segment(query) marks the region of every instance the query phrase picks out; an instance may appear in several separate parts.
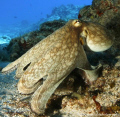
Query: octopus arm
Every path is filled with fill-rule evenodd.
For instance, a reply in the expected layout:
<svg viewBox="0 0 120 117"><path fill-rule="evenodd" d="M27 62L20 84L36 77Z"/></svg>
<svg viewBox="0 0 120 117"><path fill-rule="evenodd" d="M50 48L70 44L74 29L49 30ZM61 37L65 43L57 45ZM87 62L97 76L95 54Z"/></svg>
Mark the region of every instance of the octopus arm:
<svg viewBox="0 0 120 117"><path fill-rule="evenodd" d="M65 58L64 60L64 56L62 60L61 59L58 65L52 69L52 71L48 73L47 79L44 81L43 85L38 88L34 93L32 97L31 104L31 108L35 113L39 114L43 114L45 110L47 102L50 97L54 92L56 89L60 84L70 73L76 66L73 60L71 63L71 66L70 64L68 65L67 66L68 61L70 63L71 60L67 59L67 62Z"/></svg>
<svg viewBox="0 0 120 117"><path fill-rule="evenodd" d="M3 68L1 72L4 74L10 73L11 72L15 70L16 70L19 65L20 61L21 63L21 58L20 58L15 61L9 64L4 68Z"/></svg>
<svg viewBox="0 0 120 117"><path fill-rule="evenodd" d="M76 48L72 47L70 48L64 45L67 45L67 41L66 43L62 40L54 44L54 45L49 51L45 53L43 58L42 59L35 62L34 64L32 63L29 67L24 73L20 79L18 83L18 89L20 93L24 94L28 94L34 92L31 102L31 106L32 110L38 114L43 114L47 102L50 97L53 93L54 91L59 85L70 73L76 66L75 60L76 56L75 54ZM40 83L40 79L43 79L41 78L46 78L42 85L37 85ZM71 56L72 52L74 54ZM66 47L66 49L63 48Z"/></svg>
<svg viewBox="0 0 120 117"><path fill-rule="evenodd" d="M27 92L27 91L34 90L34 94L32 96L31 104L31 108L34 112L38 114L42 114L44 113L47 102L50 97L54 92L56 89L60 84L70 73L75 67L73 64L70 68L70 66L66 66L63 70L63 66L59 64L58 64L56 68L55 66L54 70L53 68L51 72L48 71L48 73L44 74L45 81L43 82L44 83L39 85L40 81L38 83L38 81L33 85L35 86L28 87L25 87L23 83L25 82L23 82L21 83L21 78L18 84L18 89L20 89L20 83L21 85L22 83L22 87L21 88L24 93L28 93ZM29 86L28 81L28 79L25 80L25 81L27 84ZM36 79L32 79L31 83L32 82L33 83ZM34 73L33 75L35 75ZM22 79L24 79L23 77ZM25 90L26 92L24 92Z"/></svg>
<svg viewBox="0 0 120 117"><path fill-rule="evenodd" d="M35 85L40 81L41 81L42 78L48 76L48 72L49 73L53 72L56 67L61 69L61 73L64 68L64 67L69 66L73 63L75 64L74 62L74 58L72 59L70 59L70 53L65 51L65 50L61 48L64 47L61 41L60 41L56 43L55 43L53 47L44 54L43 58L39 60L34 63L31 63L29 67L23 74L20 79L18 83L18 88L19 92L23 94L27 94L31 93L35 91L38 85ZM66 70L65 72L67 72ZM73 50L74 52L74 49Z"/></svg>
<svg viewBox="0 0 120 117"><path fill-rule="evenodd" d="M32 97L31 104L31 108L34 112L38 114L42 114L44 113L47 102L50 97L54 92L59 85L67 76L68 75L61 77L58 78L56 75L56 73L52 73L50 74L49 74L47 79L43 85L43 86L38 88L35 92Z"/></svg>
<svg viewBox="0 0 120 117"><path fill-rule="evenodd" d="M94 82L95 81L96 81L101 74L102 72L103 67L100 63L97 67L91 66L91 69L85 69L79 68L80 70L80 72L82 76L85 80L87 84L93 84ZM93 67L94 67L94 68L93 69Z"/></svg>
<svg viewBox="0 0 120 117"><path fill-rule="evenodd" d="M16 77L19 78L21 77L25 70L29 68L29 66L31 63L35 63L38 59L41 59L44 55L45 52L49 50L49 48L53 45L59 40L65 36L67 35L65 34L69 34L69 24L71 24L71 22L68 22L67 24L54 32L50 35L48 36L33 47L29 50L26 53L16 60L8 65L4 68L2 69L2 73L7 73L11 72L16 69L17 69L16 73Z"/></svg>
<svg viewBox="0 0 120 117"><path fill-rule="evenodd" d="M41 59L43 54L55 43L60 39L59 31L65 33L64 30L65 30L64 27L63 25L63 27L55 31L55 32L48 36L44 39L34 46L23 55L19 58L13 62L9 64L4 68L2 69L2 73L9 73L15 70L16 69L17 69L16 73L16 77L19 78L20 78L22 74L23 74L26 69L24 69L25 67L31 63L35 62L36 61L38 60L36 59Z"/></svg>
<svg viewBox="0 0 120 117"><path fill-rule="evenodd" d="M51 47L53 47L56 42L57 44L58 40L59 39L60 39L59 35L57 35L57 32L60 30L62 29L60 29L56 31L41 41L37 44L36 43L35 47L31 48L30 51L29 50L23 58L22 61L19 66L16 72L16 77L20 78L26 69L24 71L24 68L28 65L32 63L35 63L39 58L39 60L42 59L42 58L47 51L51 49Z"/></svg>

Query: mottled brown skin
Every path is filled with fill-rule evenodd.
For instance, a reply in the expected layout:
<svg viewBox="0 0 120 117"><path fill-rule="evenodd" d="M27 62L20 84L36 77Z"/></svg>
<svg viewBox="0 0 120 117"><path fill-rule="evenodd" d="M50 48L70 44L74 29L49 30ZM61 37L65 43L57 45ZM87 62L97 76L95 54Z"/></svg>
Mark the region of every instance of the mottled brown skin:
<svg viewBox="0 0 120 117"><path fill-rule="evenodd" d="M84 39L85 38L87 45L91 50L95 52L99 52L104 51L108 49L112 46L114 41L114 37L110 31L103 26L102 25L91 22L80 21L82 22L82 28L81 26L82 30L81 35Z"/></svg>
<svg viewBox="0 0 120 117"><path fill-rule="evenodd" d="M70 20L66 25L56 31L37 44L33 47L31 49L18 59L10 64L2 70L3 73L11 71L17 68L16 75L16 77L20 78L19 82L18 83L18 89L19 93L24 94L29 94L33 93L31 101L31 108L35 113L39 114L43 114L45 110L46 104L51 95L53 94L55 90L59 85L70 73L72 71L76 68L78 68L84 71L86 75L86 77L89 81L91 83L97 79L99 75L98 71L99 71L100 67L96 68L98 69L93 70L87 59L86 55L82 46L82 40L80 39L81 35L80 35L84 30L82 24L85 23L78 20ZM84 33L82 36L86 37L85 36Z"/></svg>

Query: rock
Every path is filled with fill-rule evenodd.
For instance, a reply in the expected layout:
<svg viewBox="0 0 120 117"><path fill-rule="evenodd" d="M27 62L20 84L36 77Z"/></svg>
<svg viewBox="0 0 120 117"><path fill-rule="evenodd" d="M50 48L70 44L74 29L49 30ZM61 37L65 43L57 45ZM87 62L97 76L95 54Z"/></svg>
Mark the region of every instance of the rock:
<svg viewBox="0 0 120 117"><path fill-rule="evenodd" d="M2 69L2 67L0 67L0 72Z"/></svg>
<svg viewBox="0 0 120 117"><path fill-rule="evenodd" d="M6 61L10 59L8 59L9 57L9 53L8 55L7 49L8 43L3 43L5 44L0 44L0 61Z"/></svg>

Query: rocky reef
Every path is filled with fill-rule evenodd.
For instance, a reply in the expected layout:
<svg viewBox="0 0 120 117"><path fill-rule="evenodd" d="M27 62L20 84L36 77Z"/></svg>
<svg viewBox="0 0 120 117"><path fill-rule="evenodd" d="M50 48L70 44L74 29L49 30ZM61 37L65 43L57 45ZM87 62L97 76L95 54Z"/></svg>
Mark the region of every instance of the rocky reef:
<svg viewBox="0 0 120 117"><path fill-rule="evenodd" d="M62 5L58 7L56 7L53 9L51 14L47 16L47 18L48 20L46 21L51 21L55 19L57 20L61 19L67 21L70 19L77 19L78 11L84 6L74 6L73 4L70 4L66 5Z"/></svg>

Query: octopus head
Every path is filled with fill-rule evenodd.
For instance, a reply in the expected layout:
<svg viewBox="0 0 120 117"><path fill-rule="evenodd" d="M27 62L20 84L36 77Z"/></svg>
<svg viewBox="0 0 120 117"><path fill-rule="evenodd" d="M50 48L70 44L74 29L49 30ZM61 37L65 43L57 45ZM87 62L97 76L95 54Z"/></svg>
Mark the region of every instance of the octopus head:
<svg viewBox="0 0 120 117"><path fill-rule="evenodd" d="M105 27L95 23L90 22L86 22L82 21L83 26L82 27L82 31L80 35L84 38L85 38L87 46L93 51L95 52L99 52L104 51L110 48L113 44L113 38L114 38L110 31L108 31Z"/></svg>

